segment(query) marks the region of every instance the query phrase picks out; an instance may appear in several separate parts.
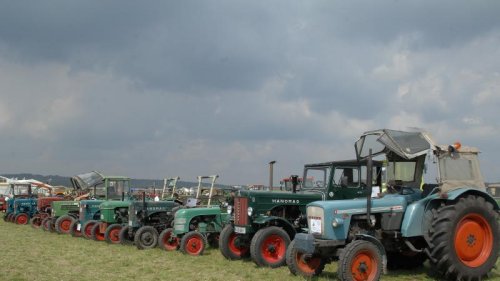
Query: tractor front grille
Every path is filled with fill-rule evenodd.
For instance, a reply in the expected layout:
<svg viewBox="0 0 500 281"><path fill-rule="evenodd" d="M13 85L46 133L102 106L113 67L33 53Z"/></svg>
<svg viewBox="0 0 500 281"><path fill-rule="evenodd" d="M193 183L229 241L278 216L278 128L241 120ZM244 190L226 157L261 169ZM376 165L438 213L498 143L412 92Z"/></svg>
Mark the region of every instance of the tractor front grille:
<svg viewBox="0 0 500 281"><path fill-rule="evenodd" d="M248 217L247 213L248 205L248 198L244 197L236 197L234 200L234 221L235 225L247 225L248 223Z"/></svg>

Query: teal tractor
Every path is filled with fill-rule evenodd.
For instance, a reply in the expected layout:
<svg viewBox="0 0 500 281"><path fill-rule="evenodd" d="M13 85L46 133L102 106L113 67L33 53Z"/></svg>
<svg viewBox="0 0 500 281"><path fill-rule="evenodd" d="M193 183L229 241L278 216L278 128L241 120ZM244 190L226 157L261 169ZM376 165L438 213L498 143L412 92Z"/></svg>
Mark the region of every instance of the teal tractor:
<svg viewBox="0 0 500 281"><path fill-rule="evenodd" d="M37 199L33 189L31 183L20 181L15 180L10 183L10 188L12 196L14 197L7 201L7 207L6 212L4 216L4 221L14 222L18 224L25 224L29 222L30 217L32 217L36 212Z"/></svg>
<svg viewBox="0 0 500 281"><path fill-rule="evenodd" d="M126 177L112 176L105 176L98 172L94 171L89 173L80 175L75 178L79 185L83 187L83 189L92 190L88 195L91 199L81 200L79 202L79 211L78 218L71 223L70 228L70 235L77 237L81 236L88 239L92 239L93 230L95 225L97 225L101 218L101 212L100 205L106 201L110 200L119 201L123 201L130 193L130 178Z"/></svg>
<svg viewBox="0 0 500 281"><path fill-rule="evenodd" d="M174 227L166 229L160 234L159 241L159 246L165 250L170 251L179 248L183 253L195 256L203 254L207 244L218 248L219 235L228 219L229 215L226 210L227 202L221 200L221 196L215 196L218 191L225 200L224 190L215 188L215 182L219 175L213 175L211 176L198 176L197 200L192 201L188 200L189 204L184 208L180 209L175 212ZM204 192L202 185L202 181L207 179L211 181L210 188ZM202 196L208 196L208 200L206 204L198 205L198 202ZM214 197L216 201L214 205Z"/></svg>
<svg viewBox="0 0 500 281"><path fill-rule="evenodd" d="M378 280L387 268L404 268L409 269L420 266L427 258L433 270L448 280L480 280L486 277L495 265L500 250L498 213L499 205L487 192L480 172L477 148L463 147L458 143L447 146L436 145L427 132L406 132L383 129L364 133L356 143L356 153L359 159L366 159L370 164L372 156L386 155L387 189L381 196L369 196L365 199L314 202L307 205L308 233L297 234L287 253L287 263L291 273L309 277L321 274L326 263L338 260L338 276L340 280ZM437 188L421 190L422 176L426 169L425 161L428 156L437 162ZM367 182L368 188L372 190L371 171Z"/></svg>
<svg viewBox="0 0 500 281"><path fill-rule="evenodd" d="M111 212L107 212L110 215L102 214L103 218L102 221L108 221L108 226L105 233L106 242L115 244L119 243L126 244L131 244L133 241L138 249L147 249L156 247L158 238L158 233L172 224L173 218L172 209L180 205L175 200L174 195L177 182L180 178L175 176L174 178L165 179L165 186L162 198L166 200L152 201L147 201L145 192L143 194L142 201L130 201L127 206L128 212L128 216L118 215L116 211L114 218L121 217L119 221L115 219L115 223L109 224L112 219ZM167 198L165 188L170 188L171 197ZM107 208L108 203L101 205L102 209Z"/></svg>

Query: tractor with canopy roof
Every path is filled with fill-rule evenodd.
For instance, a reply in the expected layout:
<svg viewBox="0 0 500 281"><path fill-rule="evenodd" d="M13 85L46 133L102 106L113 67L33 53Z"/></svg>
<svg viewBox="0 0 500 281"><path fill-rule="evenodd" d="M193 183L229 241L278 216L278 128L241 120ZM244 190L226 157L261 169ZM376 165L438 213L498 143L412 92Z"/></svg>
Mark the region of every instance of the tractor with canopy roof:
<svg viewBox="0 0 500 281"><path fill-rule="evenodd" d="M15 222L18 224L26 224L31 216L35 213L36 209L36 195L33 188L31 183L23 181L14 180L10 182L10 192L13 197L5 202L7 202L6 214L5 212L4 217L4 221Z"/></svg>
<svg viewBox="0 0 500 281"><path fill-rule="evenodd" d="M433 270L448 280L480 280L486 277L496 263L500 248L500 238L498 216L499 205L487 192L480 172L477 148L463 147L458 143L451 145L437 145L427 132L406 132L384 129L364 133L355 144L358 159L366 159L370 165L374 156L383 155L387 162L387 192L375 198L334 201L317 201L307 205L308 233L297 234L287 253L287 263L291 273L309 277L321 274L327 262L338 261L338 277L342 280L378 280L387 268L415 268L428 259ZM427 156L437 162L437 187L431 190L420 190ZM371 173L367 181L368 190L372 188Z"/></svg>

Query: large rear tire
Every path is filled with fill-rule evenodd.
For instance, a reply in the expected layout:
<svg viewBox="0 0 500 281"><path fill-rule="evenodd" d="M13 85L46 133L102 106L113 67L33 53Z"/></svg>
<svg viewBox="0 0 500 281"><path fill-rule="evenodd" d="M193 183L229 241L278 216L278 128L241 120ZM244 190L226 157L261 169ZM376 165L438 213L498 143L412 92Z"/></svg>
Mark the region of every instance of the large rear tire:
<svg viewBox="0 0 500 281"><path fill-rule="evenodd" d="M105 232L104 237L106 242L112 244L119 244L120 242L120 235L119 235L122 228L122 225L120 224L110 224L112 225L108 226Z"/></svg>
<svg viewBox="0 0 500 281"><path fill-rule="evenodd" d="M430 249L431 255L431 265L436 271L447 279L452 280L480 280L487 276L495 265L500 250L499 246L500 232L499 228L498 215L494 209L492 204L488 202L483 198L478 196L470 195L464 198L461 198L454 204L441 207L434 213L434 219L429 232L430 234L431 245Z"/></svg>
<svg viewBox="0 0 500 281"><path fill-rule="evenodd" d="M151 249L157 246L158 242L158 237L159 235L157 231L154 227L150 226L144 226L140 228L139 228L135 234L134 238L134 242L137 248L140 249Z"/></svg>
<svg viewBox="0 0 500 281"><path fill-rule="evenodd" d="M223 229L220 234L219 239L219 249L222 254L226 259L233 260L239 260L244 258L248 256L249 252L249 247L248 242L244 239L242 235L235 233L232 225L228 223Z"/></svg>
<svg viewBox="0 0 500 281"><path fill-rule="evenodd" d="M207 239L204 235L198 232L194 231L190 231L183 236L180 243L180 251L185 254L187 254L193 256L197 256L202 255L205 249L206 249L206 245L208 244Z"/></svg>
<svg viewBox="0 0 500 281"><path fill-rule="evenodd" d="M57 233L62 234L69 234L71 229L71 225L75 219L72 217L68 215L64 215L56 219L55 225L55 229Z"/></svg>
<svg viewBox="0 0 500 281"><path fill-rule="evenodd" d="M301 252L298 251L295 247L295 239L289 245L286 254L286 262L289 269L292 274L296 275L300 275L307 278L310 278L321 274L324 269L325 265L325 260L319 257L315 256L311 256L309 257Z"/></svg>
<svg viewBox="0 0 500 281"><path fill-rule="evenodd" d="M24 225L28 224L29 220L29 218L28 214L24 213L19 213L21 214L17 214L15 218L15 223L20 225Z"/></svg>
<svg viewBox="0 0 500 281"><path fill-rule="evenodd" d="M351 281L379 281L382 271L382 256L377 246L371 242L363 240L356 240L346 245L339 258L337 275L340 280Z"/></svg>
<svg viewBox="0 0 500 281"><path fill-rule="evenodd" d="M259 266L275 268L285 265L286 259L286 250L290 243L290 238L287 232L280 227L272 226L263 228L256 232L256 233L252 239L250 249L252 260Z"/></svg>
<svg viewBox="0 0 500 281"><path fill-rule="evenodd" d="M174 251L178 249L179 247L180 242L178 238L173 234L173 229L171 228L167 228L160 233L158 242L159 244L158 246L163 249L167 251Z"/></svg>

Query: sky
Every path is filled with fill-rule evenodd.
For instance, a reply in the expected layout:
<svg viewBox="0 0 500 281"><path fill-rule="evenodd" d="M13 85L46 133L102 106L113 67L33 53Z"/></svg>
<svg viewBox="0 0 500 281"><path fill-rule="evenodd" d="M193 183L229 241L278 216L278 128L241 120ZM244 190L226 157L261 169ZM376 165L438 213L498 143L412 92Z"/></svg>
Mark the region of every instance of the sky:
<svg viewBox="0 0 500 281"><path fill-rule="evenodd" d="M0 10L0 129L2 141L0 173L30 172L40 174L69 176L97 169L107 174L154 179L177 176L186 181L196 181L196 176L219 174L219 182L227 184L268 184L268 162L275 160L275 182L292 174L302 174L303 164L355 158L354 143L363 132L381 128L401 130L426 129L442 145L459 141L464 145L479 147L481 165L485 181L500 181L499 119L500 99L500 1L290 1L236 0L176 1L3 1Z"/></svg>

